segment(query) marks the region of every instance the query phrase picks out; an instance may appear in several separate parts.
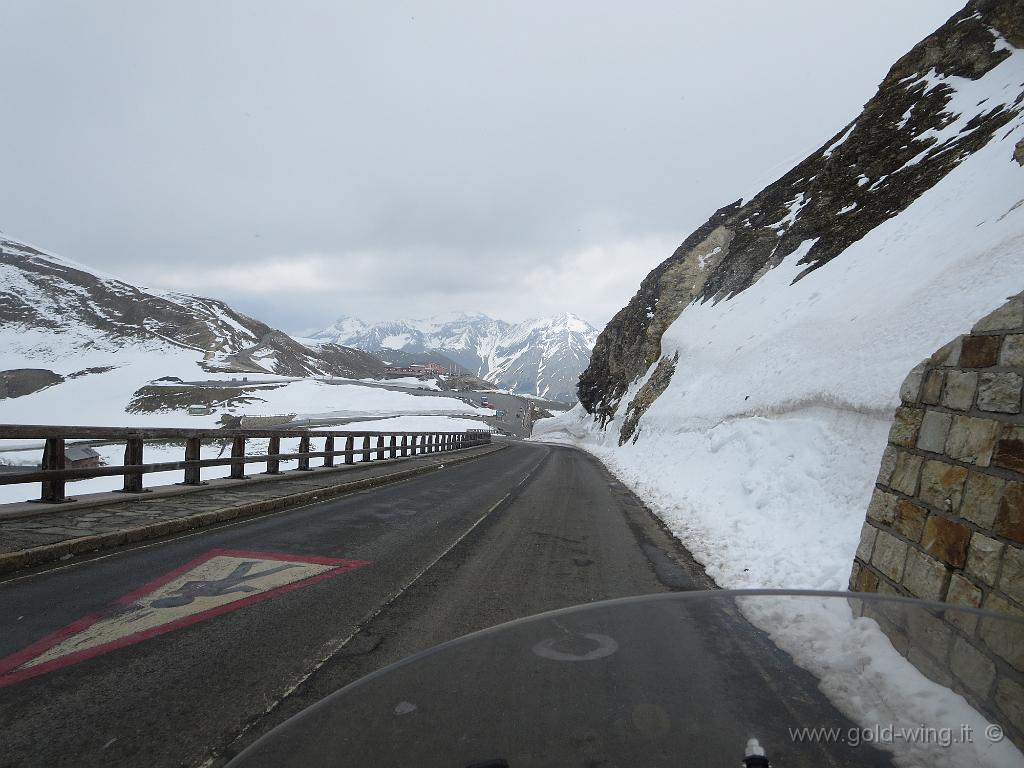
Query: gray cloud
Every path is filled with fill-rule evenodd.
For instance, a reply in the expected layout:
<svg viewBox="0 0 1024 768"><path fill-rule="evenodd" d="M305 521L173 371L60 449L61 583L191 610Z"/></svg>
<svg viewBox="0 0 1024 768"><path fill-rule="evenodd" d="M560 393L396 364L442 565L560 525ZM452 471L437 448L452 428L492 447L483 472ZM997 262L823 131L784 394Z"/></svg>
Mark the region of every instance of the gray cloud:
<svg viewBox="0 0 1024 768"><path fill-rule="evenodd" d="M958 8L961 2L836 4L815 2L699 4L668 2L366 3L308 2L25 2L0 2L6 64L0 71L0 228L13 235L134 281L222 297L249 313L287 330L328 324L339 312L368 317L427 315L453 308L483 311L512 320L569 309L602 324L633 294L640 279L713 211L821 144L854 116L894 60Z"/></svg>

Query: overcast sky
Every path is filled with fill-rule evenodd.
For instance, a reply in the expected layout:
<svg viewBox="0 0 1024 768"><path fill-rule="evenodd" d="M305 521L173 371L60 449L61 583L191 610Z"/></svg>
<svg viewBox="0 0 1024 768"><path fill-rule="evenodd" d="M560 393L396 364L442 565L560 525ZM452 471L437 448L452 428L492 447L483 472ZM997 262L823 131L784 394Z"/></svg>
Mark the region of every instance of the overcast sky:
<svg viewBox="0 0 1024 768"><path fill-rule="evenodd" d="M892 63L964 4L945 0L661 2L539 1L388 2L205 0L192 2L0 0L0 231L140 284L214 296L277 327L293 332L328 325L339 313L375 320L471 309L512 321L572 310L600 327L633 295L641 279L716 209L771 181L854 119Z"/></svg>

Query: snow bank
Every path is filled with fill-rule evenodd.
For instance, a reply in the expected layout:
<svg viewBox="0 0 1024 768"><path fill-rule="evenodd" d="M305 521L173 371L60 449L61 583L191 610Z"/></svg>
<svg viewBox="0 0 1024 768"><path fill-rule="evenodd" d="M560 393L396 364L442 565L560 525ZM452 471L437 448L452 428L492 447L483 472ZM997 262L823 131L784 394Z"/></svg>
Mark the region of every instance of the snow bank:
<svg viewBox="0 0 1024 768"><path fill-rule="evenodd" d="M728 301L690 305L662 336L662 355L679 357L671 384L639 421L636 441L617 446L622 413L647 376L641 377L623 398L618 415L602 433L580 407L536 424L535 439L574 443L600 456L616 474L648 500L723 587L844 588L901 381L916 364L1024 287L1007 277L1024 275L1024 170L1011 160L1015 143L1024 137L1024 121L1019 119L899 215L880 226L835 259L793 284L810 241L745 291ZM770 567L746 570L751 562L770 563Z"/></svg>
<svg viewBox="0 0 1024 768"><path fill-rule="evenodd" d="M772 418L758 416L725 420L710 428L667 435L644 434L636 445L616 447L618 431L603 433L583 418L581 405L566 414L537 422L533 439L575 444L597 455L621 480L641 496L683 542L716 582L727 588L845 589L859 532L881 450L874 451L873 444L884 444L888 426L881 418L818 407Z"/></svg>
<svg viewBox="0 0 1024 768"><path fill-rule="evenodd" d="M1024 138L1024 121L1018 116L993 139L900 214L869 233L837 258L793 284L811 241L730 301L690 305L662 336L662 355L679 357L670 386L639 421L636 441L617 446L624 409L652 371L636 381L621 401L618 417L602 432L580 407L535 425L534 439L572 444L591 451L647 502L722 587L845 589L901 381L912 367L1024 287L1024 170L1012 160L1015 144ZM979 717L961 697L928 682L865 621L821 607L804 621L776 627L764 616L750 616L801 664L822 677L822 688L854 721L940 725L974 722ZM929 765L1024 765L1024 757L1006 743L997 751L982 744L954 746L930 757ZM902 744L897 762L917 766L921 758ZM1020 83L1024 54L1016 50L1010 61Z"/></svg>

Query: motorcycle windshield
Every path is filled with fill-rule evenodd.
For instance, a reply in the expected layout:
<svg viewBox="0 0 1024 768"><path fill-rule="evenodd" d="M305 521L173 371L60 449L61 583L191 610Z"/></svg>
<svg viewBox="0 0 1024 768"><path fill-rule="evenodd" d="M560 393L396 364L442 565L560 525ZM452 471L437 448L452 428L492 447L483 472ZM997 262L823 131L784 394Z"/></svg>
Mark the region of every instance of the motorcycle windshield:
<svg viewBox="0 0 1024 768"><path fill-rule="evenodd" d="M1018 616L894 598L836 593L724 592L674 593L588 604L519 620L448 642L380 670L341 689L269 732L234 760L232 766L407 766L457 768L476 764L522 766L742 766L749 738L756 738L774 766L1024 766L1024 621Z"/></svg>

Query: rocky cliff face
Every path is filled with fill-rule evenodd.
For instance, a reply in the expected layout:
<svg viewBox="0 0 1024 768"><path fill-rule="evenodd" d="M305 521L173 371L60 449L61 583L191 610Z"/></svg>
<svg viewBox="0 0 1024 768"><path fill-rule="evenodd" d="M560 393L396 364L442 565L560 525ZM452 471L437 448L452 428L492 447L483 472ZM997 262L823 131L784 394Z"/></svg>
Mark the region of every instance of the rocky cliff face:
<svg viewBox="0 0 1024 768"><path fill-rule="evenodd" d="M329 375L363 377L381 375L384 365L369 354L335 345L324 345L312 350L264 324L237 312L220 301L183 294L144 289L0 235L0 331L5 341L0 367L22 367L2 365L4 358L31 360L35 363L68 358L87 351L116 350L136 346L157 353L161 347L175 347L201 352L206 371L272 373L290 376Z"/></svg>
<svg viewBox="0 0 1024 768"><path fill-rule="evenodd" d="M1024 6L1018 0L974 0L894 64L861 114L803 162L748 201L739 200L720 209L667 259L647 276L629 304L615 316L598 338L589 364L577 387L581 404L603 425L616 414L624 394L660 357L662 333L694 302L723 302L748 288L799 248L804 248L796 281L834 259L876 227L899 214L1008 125L1022 111L1024 73L1011 53L1024 45ZM643 412L667 385L660 376L655 391L644 389L642 402L628 403L629 417L623 425L621 441L628 439ZM1015 160L1024 162L1024 148L1018 143ZM667 361L661 371L671 378L672 368Z"/></svg>

